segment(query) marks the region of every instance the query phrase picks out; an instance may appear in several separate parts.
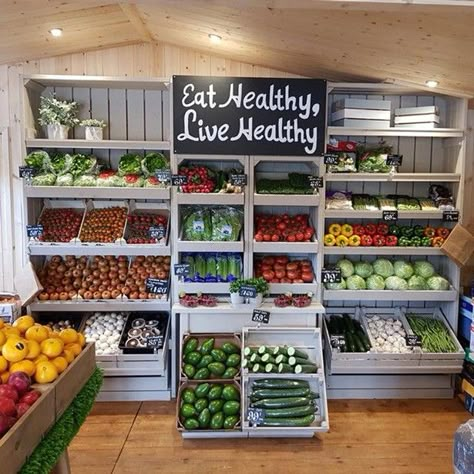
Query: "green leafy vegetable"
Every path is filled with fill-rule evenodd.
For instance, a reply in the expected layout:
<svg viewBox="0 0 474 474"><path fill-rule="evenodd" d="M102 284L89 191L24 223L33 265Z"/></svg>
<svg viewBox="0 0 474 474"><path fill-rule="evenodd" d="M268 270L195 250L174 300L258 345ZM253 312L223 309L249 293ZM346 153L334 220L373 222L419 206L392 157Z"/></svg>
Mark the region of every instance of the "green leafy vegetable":
<svg viewBox="0 0 474 474"><path fill-rule="evenodd" d="M71 155L72 162L69 168L69 172L76 178L77 178L83 175L93 174L97 166L97 159L92 155L86 156L82 154Z"/></svg>
<svg viewBox="0 0 474 474"><path fill-rule="evenodd" d="M129 153L131 154L126 154L121 157L119 162L118 169L118 175L123 176L129 174L141 174L141 159L140 155Z"/></svg>
<svg viewBox="0 0 474 474"><path fill-rule="evenodd" d="M26 165L33 168L37 171L41 171L45 170L45 163L49 158L49 154L45 151L34 151L29 154L25 159Z"/></svg>
<svg viewBox="0 0 474 474"><path fill-rule="evenodd" d="M56 177L55 175L51 173L46 173L48 174L44 174L38 175L33 177L31 183L34 186L52 186L54 185L56 181Z"/></svg>
<svg viewBox="0 0 474 474"><path fill-rule="evenodd" d="M141 162L141 168L143 173L145 177L153 176L158 170L169 168L170 164L166 156L161 153L157 152L148 152L145 156Z"/></svg>

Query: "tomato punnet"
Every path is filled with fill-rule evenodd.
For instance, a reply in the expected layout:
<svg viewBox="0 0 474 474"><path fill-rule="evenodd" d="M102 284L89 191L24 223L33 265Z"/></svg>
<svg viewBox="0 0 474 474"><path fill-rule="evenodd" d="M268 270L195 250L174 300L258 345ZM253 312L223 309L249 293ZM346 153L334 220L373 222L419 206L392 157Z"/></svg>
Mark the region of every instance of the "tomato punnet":
<svg viewBox="0 0 474 474"><path fill-rule="evenodd" d="M309 215L305 214L299 214L291 217L287 214L277 215L268 215L260 214L255 216L255 231L254 235L255 241L270 241L275 242L286 241L290 242L301 241L310 241L314 235L315 231L313 227L309 225Z"/></svg>

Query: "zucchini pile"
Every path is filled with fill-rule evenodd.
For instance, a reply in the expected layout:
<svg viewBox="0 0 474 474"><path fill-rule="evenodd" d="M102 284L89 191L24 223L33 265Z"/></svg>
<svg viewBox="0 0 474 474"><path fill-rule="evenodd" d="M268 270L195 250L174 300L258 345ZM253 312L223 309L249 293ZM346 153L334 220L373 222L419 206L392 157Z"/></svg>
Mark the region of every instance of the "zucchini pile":
<svg viewBox="0 0 474 474"><path fill-rule="evenodd" d="M187 378L196 380L217 379L231 379L237 376L239 372L241 363L240 348L232 342L225 342L219 347L215 346L215 338L211 337L204 340L200 344L198 338L194 337L190 337L186 342L183 349L182 371Z"/></svg>
<svg viewBox="0 0 474 474"><path fill-rule="evenodd" d="M244 359L242 365L243 368L247 368L250 372L257 373L292 373L296 374L305 373L317 373L317 367L315 363L309 360L309 356L306 352L291 346L275 346L271 347L262 345L258 347L246 347L244 350Z"/></svg>
<svg viewBox="0 0 474 474"><path fill-rule="evenodd" d="M200 383L193 388L191 385L182 390L179 403L180 408L179 413L181 423L186 430L210 430L233 429L240 422L240 392L237 387L232 384L221 384Z"/></svg>
<svg viewBox="0 0 474 474"><path fill-rule="evenodd" d="M311 391L308 381L302 380L280 379L268 379L254 380L252 386L249 399L251 407L263 409L264 414L263 421L259 426L270 427L309 427L315 420L315 415L318 411L318 407L313 400L320 397Z"/></svg>
<svg viewBox="0 0 474 474"><path fill-rule="evenodd" d="M343 335L344 337L345 344L339 344L338 346L341 352L366 352L370 351L371 347L370 341L363 328L360 322L352 318L347 313L342 315L332 315L327 323L328 330L330 335Z"/></svg>

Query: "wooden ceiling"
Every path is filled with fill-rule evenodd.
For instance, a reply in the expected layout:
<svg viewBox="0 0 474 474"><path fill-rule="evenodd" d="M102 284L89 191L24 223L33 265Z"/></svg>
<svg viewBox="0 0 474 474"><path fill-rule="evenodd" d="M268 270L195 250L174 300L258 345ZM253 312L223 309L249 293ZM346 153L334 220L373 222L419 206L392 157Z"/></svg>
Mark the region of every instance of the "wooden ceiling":
<svg viewBox="0 0 474 474"><path fill-rule="evenodd" d="M0 11L0 64L139 42L163 42L301 75L338 80L392 81L423 85L428 78L438 80L442 90L460 92L474 96L474 57L471 47L474 42L474 9L467 0L410 0L402 5L403 0L386 0L382 2L289 0L185 0L155 0L121 3L102 0L2 0ZM54 27L61 27L65 34L60 38L54 38L47 32ZM219 34L223 40L218 44L211 43L208 33Z"/></svg>

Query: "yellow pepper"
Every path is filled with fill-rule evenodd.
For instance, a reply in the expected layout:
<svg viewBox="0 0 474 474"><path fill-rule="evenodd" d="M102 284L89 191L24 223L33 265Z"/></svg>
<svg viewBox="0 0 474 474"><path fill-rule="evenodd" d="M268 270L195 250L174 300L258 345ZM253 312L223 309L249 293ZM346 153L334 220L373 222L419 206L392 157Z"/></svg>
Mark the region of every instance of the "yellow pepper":
<svg viewBox="0 0 474 474"><path fill-rule="evenodd" d="M353 235L353 229L352 225L348 224L344 224L341 229L341 232L343 236L349 237Z"/></svg>
<svg viewBox="0 0 474 474"><path fill-rule="evenodd" d="M334 223L329 226L329 233L333 235L333 236L337 236L341 234L341 225L336 223Z"/></svg>
<svg viewBox="0 0 474 474"><path fill-rule="evenodd" d="M346 236L342 235L339 235L336 239L336 245L340 247L344 247L348 245L349 241L349 240Z"/></svg>
<svg viewBox="0 0 474 474"><path fill-rule="evenodd" d="M336 243L336 238L334 235L330 234L326 234L324 237L324 245L327 246L334 246Z"/></svg>
<svg viewBox="0 0 474 474"><path fill-rule="evenodd" d="M349 237L349 246L354 247L360 246L361 241L361 237L358 235L351 235L353 236Z"/></svg>

